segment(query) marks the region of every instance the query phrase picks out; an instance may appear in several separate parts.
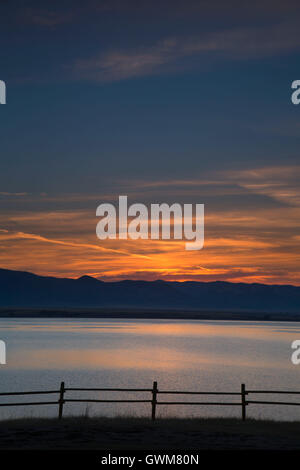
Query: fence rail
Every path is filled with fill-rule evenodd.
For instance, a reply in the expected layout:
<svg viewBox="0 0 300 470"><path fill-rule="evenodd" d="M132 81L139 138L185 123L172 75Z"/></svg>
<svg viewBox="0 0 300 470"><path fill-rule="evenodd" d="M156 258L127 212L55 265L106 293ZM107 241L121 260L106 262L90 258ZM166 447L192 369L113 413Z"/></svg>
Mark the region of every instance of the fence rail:
<svg viewBox="0 0 300 470"><path fill-rule="evenodd" d="M147 403L151 404L151 419L155 421L157 407L160 405L176 405L223 406L237 406L241 407L241 417L244 422L246 419L246 408L251 404L285 405L300 406L300 401L296 402L256 400L248 400L247 397L251 394L273 394L300 395L300 391L276 390L247 390L245 384L241 384L240 392L220 392L198 391L187 391L159 390L157 382L154 380L152 388L93 388L65 387L65 383L61 382L59 390L14 392L0 393L0 397L6 396L9 397L15 396L36 395L58 394L58 401L22 402L0 403L0 407L13 406L20 406L53 405L58 406L58 418L62 420L64 405L67 403ZM151 393L150 399L108 399L66 398L67 392L75 392L128 392ZM225 402L211 401L158 401L158 395L172 395L227 396L240 397L240 401Z"/></svg>

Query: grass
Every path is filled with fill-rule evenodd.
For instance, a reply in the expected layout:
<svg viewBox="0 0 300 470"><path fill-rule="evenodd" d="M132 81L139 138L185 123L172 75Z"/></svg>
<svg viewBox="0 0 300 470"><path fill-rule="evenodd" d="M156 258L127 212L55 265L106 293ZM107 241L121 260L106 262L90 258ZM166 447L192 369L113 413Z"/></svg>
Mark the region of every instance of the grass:
<svg viewBox="0 0 300 470"><path fill-rule="evenodd" d="M50 418L31 418L13 419L0 421L0 449L7 449L103 449L107 450L120 449L241 449L294 449L299 448L300 440L300 422L284 422L250 419L244 422L236 418L161 418L153 422L147 418L127 416L120 416L112 418L104 417L90 417L86 416L76 417L66 417L61 420Z"/></svg>

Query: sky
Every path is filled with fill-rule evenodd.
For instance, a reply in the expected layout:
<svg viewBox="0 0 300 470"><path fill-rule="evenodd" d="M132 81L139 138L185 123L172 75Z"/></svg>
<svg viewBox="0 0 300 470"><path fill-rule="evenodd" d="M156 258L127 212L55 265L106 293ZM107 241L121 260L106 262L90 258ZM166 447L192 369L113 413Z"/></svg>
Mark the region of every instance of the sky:
<svg viewBox="0 0 300 470"><path fill-rule="evenodd" d="M127 0L45 1L0 2L0 79L5 81L7 89L7 105L0 105L0 267L62 277L77 277L87 274L104 280L145 279L250 282L300 285L299 263L300 217L300 107L291 103L291 83L300 78L300 7L297 1L185 1ZM188 252L184 249L185 242L176 240L99 240L96 236L96 207L103 202L116 203L121 194L128 195L129 203L203 203L205 207L205 244L203 250Z"/></svg>

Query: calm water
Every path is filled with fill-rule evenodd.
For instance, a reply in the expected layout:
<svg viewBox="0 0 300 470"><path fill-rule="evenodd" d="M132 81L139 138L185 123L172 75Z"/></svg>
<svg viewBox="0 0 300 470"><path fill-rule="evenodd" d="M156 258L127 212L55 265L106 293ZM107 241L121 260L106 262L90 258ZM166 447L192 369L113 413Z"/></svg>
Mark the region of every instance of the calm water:
<svg viewBox="0 0 300 470"><path fill-rule="evenodd" d="M0 338L7 343L7 365L0 365L0 392L57 389L63 379L68 387L124 387L151 388L153 380L157 380L160 389L203 391L239 391L242 381L251 389L281 389L300 390L300 367L291 363L291 342L300 338L300 323L269 322L134 320L93 320L6 319L0 321ZM150 415L150 404L90 404L66 404L65 414L123 414ZM162 406L158 407L158 415L221 416L240 416L240 407ZM282 419L300 419L300 407L249 405L247 412L249 416ZM57 406L0 408L0 417L48 415L57 415ZM109 398L113 393L84 392L86 397ZM193 399L185 396L158 396L162 400ZM148 394L122 394L122 398L148 398ZM29 401L36 399L43 400L47 396L25 398ZM274 399L284 400L284 396L274 396ZM199 397L210 401L213 397ZM72 398L80 397L73 392ZM288 399L296 401L295 395ZM121 395L114 394L115 399Z"/></svg>

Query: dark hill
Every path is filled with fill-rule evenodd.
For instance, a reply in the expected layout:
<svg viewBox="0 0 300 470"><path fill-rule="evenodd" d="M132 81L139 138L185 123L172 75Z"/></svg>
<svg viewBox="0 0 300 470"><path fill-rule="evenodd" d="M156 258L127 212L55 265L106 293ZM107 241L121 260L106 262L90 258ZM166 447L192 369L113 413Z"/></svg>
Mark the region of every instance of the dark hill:
<svg viewBox="0 0 300 470"><path fill-rule="evenodd" d="M176 309L217 310L245 310L279 312L300 312L300 287L288 285L273 285L219 282L188 282L138 281L128 280L117 282L104 282L89 276L83 276L77 279L71 279L39 276L32 273L0 269L0 307L76 308L87 307L127 308Z"/></svg>

